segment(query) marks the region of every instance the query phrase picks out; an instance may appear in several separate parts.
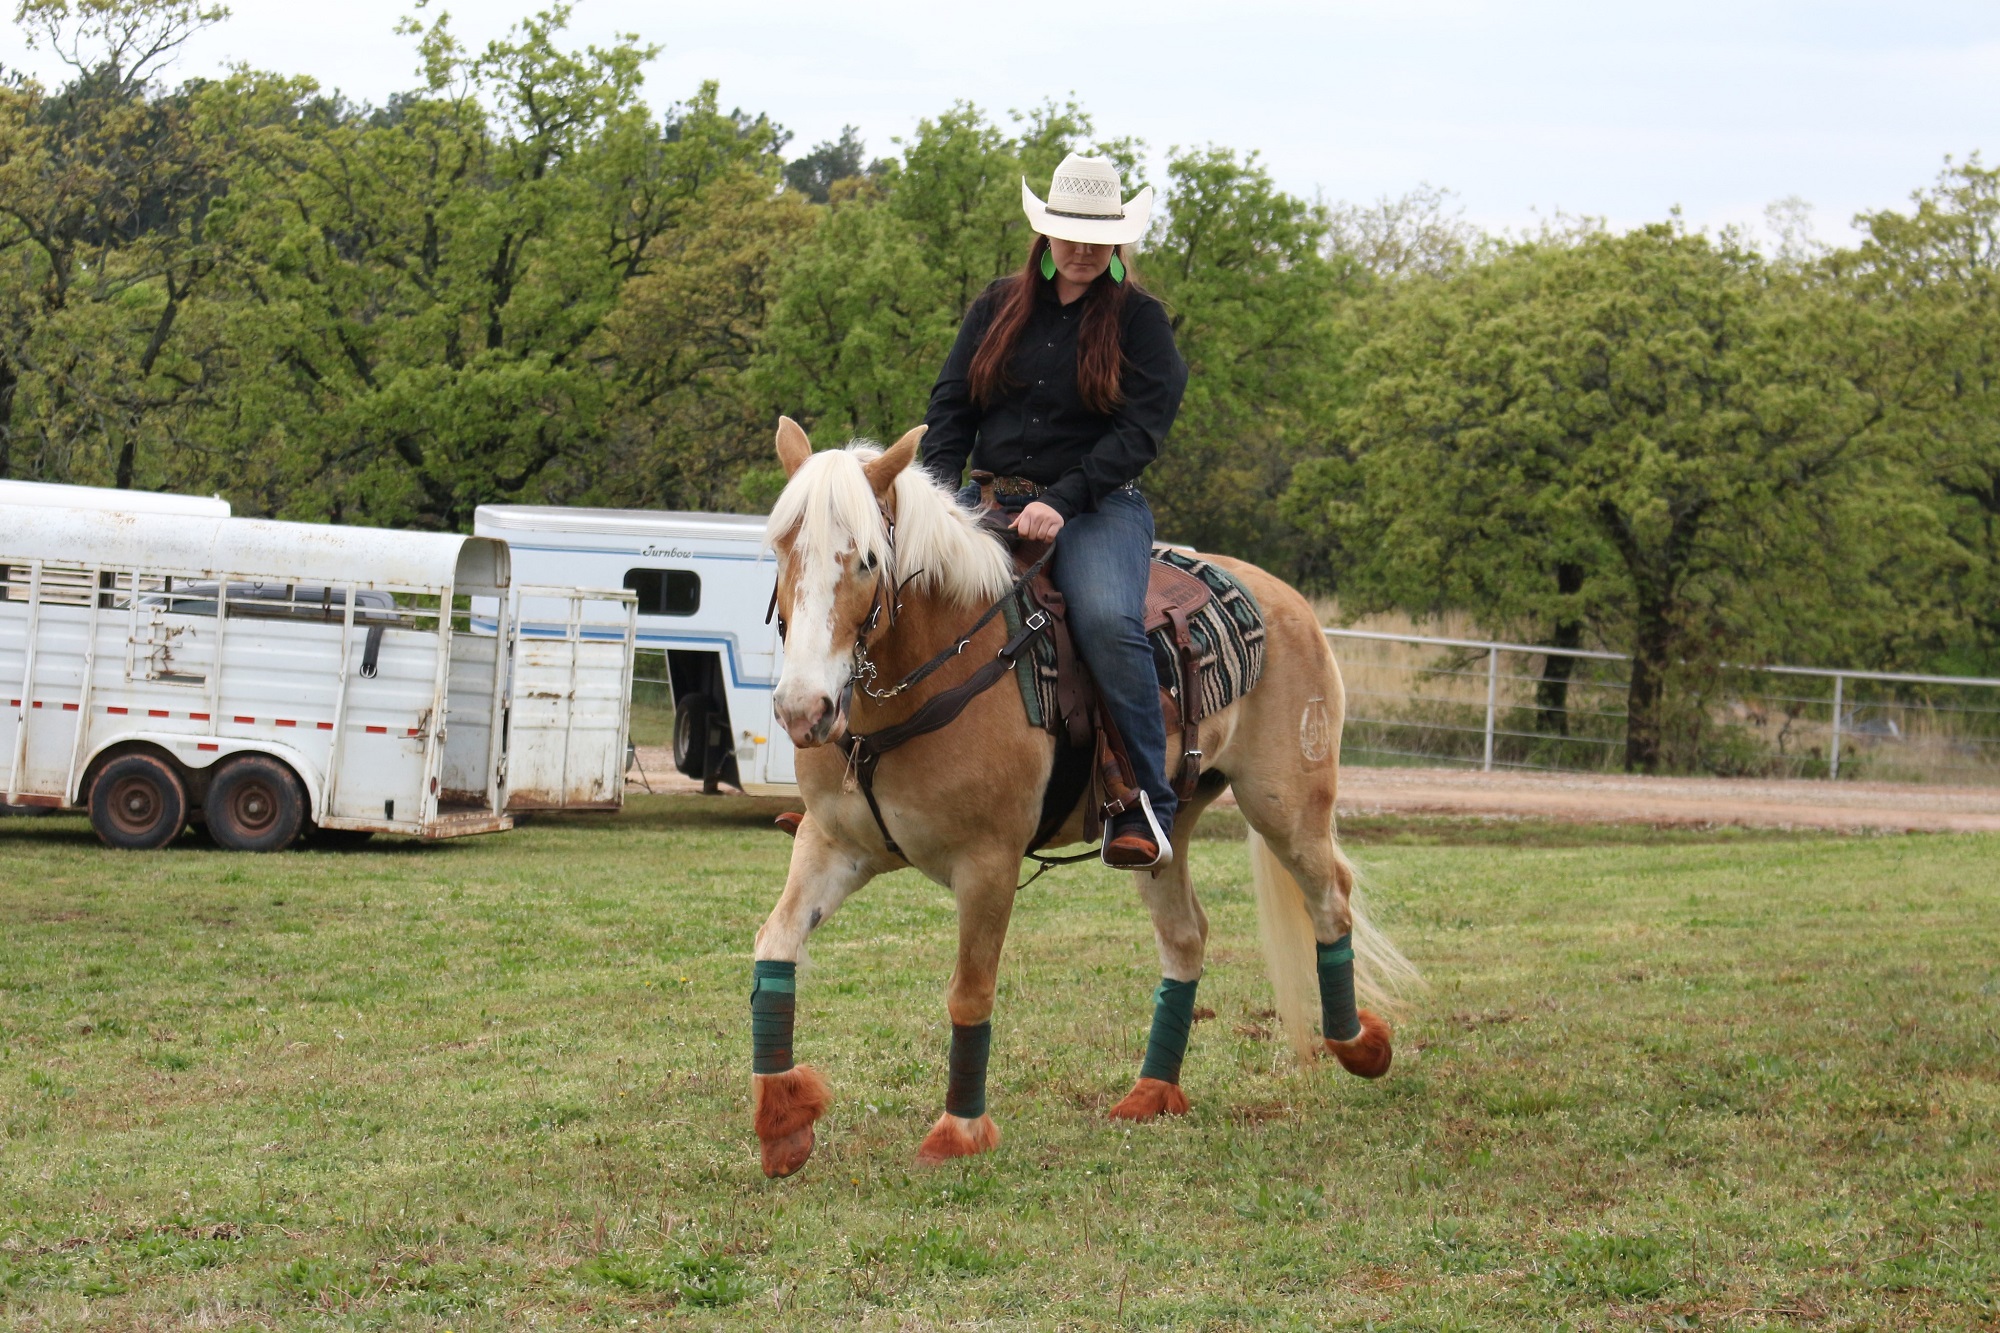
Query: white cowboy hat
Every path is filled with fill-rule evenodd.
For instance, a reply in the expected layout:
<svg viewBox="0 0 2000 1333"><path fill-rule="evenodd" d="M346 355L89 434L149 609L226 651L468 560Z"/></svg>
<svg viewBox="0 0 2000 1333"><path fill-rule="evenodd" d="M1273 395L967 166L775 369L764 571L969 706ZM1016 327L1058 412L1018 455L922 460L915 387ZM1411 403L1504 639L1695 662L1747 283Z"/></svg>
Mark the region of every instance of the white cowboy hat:
<svg viewBox="0 0 2000 1333"><path fill-rule="evenodd" d="M1139 191L1130 201L1121 204L1122 182L1116 166L1109 161L1070 153L1054 171L1046 203L1031 190L1025 176L1022 180L1022 205L1033 229L1043 235L1080 244L1124 245L1139 241L1147 230L1154 193L1150 186Z"/></svg>

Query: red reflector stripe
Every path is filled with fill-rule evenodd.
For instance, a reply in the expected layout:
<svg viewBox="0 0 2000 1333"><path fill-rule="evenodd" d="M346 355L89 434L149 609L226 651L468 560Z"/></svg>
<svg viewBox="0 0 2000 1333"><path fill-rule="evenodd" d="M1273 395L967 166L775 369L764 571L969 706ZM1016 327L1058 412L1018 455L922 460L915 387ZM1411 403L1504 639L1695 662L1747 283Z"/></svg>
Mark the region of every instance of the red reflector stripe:
<svg viewBox="0 0 2000 1333"><path fill-rule="evenodd" d="M197 748L200 751L217 751L219 747L213 743L198 743Z"/></svg>
<svg viewBox="0 0 2000 1333"><path fill-rule="evenodd" d="M276 719L275 724L280 727L296 727L297 724L295 720L285 719Z"/></svg>
<svg viewBox="0 0 2000 1333"><path fill-rule="evenodd" d="M108 714L119 715L126 715L128 712L127 708L116 706L107 706L106 710Z"/></svg>
<svg viewBox="0 0 2000 1333"><path fill-rule="evenodd" d="M369 734L386 734L387 730L386 726L367 726L365 730Z"/></svg>
<svg viewBox="0 0 2000 1333"><path fill-rule="evenodd" d="M209 721L211 716L207 713L189 713L190 720L203 721Z"/></svg>
<svg viewBox="0 0 2000 1333"><path fill-rule="evenodd" d="M421 733L421 729L413 727L408 729L407 735L410 737L418 737Z"/></svg>
<svg viewBox="0 0 2000 1333"><path fill-rule="evenodd" d="M64 703L62 706L64 711L78 711L80 705L75 703Z"/></svg>
<svg viewBox="0 0 2000 1333"><path fill-rule="evenodd" d="M169 710L156 709L152 709L147 711L150 717L157 717L162 718L171 716Z"/></svg>
<svg viewBox="0 0 2000 1333"><path fill-rule="evenodd" d="M31 706L34 709L41 709L44 704L40 701L34 701Z"/></svg>
<svg viewBox="0 0 2000 1333"><path fill-rule="evenodd" d="M238 724L254 724L255 720L254 717L240 716L234 716L233 721Z"/></svg>
<svg viewBox="0 0 2000 1333"><path fill-rule="evenodd" d="M316 724L318 729L328 731L333 730L333 724L330 722L320 722Z"/></svg>

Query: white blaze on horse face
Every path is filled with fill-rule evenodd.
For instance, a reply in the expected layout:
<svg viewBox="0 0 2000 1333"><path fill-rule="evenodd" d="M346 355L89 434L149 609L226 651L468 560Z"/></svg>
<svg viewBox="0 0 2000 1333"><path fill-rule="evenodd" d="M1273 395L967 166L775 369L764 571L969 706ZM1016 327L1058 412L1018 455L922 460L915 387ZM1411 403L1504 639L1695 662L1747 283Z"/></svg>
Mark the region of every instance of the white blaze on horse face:
<svg viewBox="0 0 2000 1333"><path fill-rule="evenodd" d="M827 743L843 720L839 703L852 675L851 626L840 624L841 589L848 567L844 556L827 558L794 549L783 554L793 576L782 667L774 696L774 712L795 745L805 749Z"/></svg>

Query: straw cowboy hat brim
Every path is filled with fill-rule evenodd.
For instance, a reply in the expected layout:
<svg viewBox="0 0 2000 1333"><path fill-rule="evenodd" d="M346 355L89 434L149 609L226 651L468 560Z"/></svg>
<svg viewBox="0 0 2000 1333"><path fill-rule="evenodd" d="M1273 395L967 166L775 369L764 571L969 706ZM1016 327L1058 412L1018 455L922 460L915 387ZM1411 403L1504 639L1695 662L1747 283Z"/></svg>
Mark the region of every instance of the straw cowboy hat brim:
<svg viewBox="0 0 2000 1333"><path fill-rule="evenodd" d="M1022 205L1033 229L1043 235L1080 244L1126 245L1139 241L1147 230L1155 191L1149 185L1121 205L1118 198L1119 181L1114 167L1073 156L1058 167L1050 187L1050 201L1044 202L1022 177ZM1084 166L1101 168L1086 175L1073 170Z"/></svg>

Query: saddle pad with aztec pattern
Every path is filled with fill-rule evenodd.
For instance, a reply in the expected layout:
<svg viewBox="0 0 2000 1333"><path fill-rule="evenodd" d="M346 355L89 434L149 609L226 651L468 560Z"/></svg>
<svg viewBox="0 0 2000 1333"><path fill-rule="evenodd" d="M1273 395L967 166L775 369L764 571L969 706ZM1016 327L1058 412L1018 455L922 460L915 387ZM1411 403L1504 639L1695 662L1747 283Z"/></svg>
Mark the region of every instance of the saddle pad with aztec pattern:
<svg viewBox="0 0 2000 1333"><path fill-rule="evenodd" d="M1173 547L1154 547L1153 559L1199 577L1212 590L1212 598L1188 620L1201 689L1202 716L1208 717L1249 692L1258 683L1264 666L1266 629L1261 609L1248 589L1223 569ZM1057 715L1055 650L1045 635L1016 664L1016 677L1031 724L1051 729ZM1161 689L1182 689L1180 654L1175 649L1170 626L1155 630L1150 639ZM1005 610L1010 633L1019 629L1019 610L1010 599Z"/></svg>

